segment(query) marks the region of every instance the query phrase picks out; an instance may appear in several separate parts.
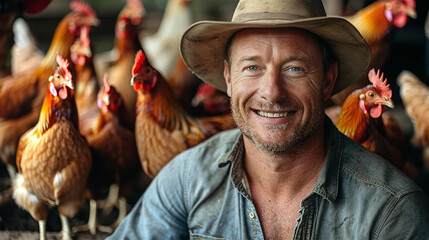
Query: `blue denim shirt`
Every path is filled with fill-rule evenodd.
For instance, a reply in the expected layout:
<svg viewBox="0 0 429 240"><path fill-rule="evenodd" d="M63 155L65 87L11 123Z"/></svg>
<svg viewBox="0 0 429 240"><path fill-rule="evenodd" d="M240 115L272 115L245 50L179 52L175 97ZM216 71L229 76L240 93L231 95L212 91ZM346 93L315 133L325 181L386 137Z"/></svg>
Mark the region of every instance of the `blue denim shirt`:
<svg viewBox="0 0 429 240"><path fill-rule="evenodd" d="M204 143L182 153L163 168L131 211L109 239L264 239L260 222L255 208L244 181L241 161L243 153L243 141L241 130L235 129L218 134ZM330 142L327 158L312 192L302 200L293 239L429 239L429 204L427 196L409 179L389 163L343 135L335 127L329 119L325 124L329 132Z"/></svg>

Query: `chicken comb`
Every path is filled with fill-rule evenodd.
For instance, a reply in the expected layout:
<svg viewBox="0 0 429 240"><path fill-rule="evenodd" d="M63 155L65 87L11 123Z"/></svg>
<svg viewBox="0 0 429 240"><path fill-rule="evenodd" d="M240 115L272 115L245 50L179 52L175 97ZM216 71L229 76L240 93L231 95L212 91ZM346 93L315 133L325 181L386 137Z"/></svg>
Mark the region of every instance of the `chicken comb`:
<svg viewBox="0 0 429 240"><path fill-rule="evenodd" d="M92 16L96 16L96 14L94 10L92 9L90 5L84 2L75 0L70 3L70 9L75 12L85 14L83 15Z"/></svg>
<svg viewBox="0 0 429 240"><path fill-rule="evenodd" d="M109 83L108 80L108 75L106 72L103 77L103 79L105 90L106 92L110 92L111 88Z"/></svg>
<svg viewBox="0 0 429 240"><path fill-rule="evenodd" d="M84 47L88 47L90 46L89 29L91 29L87 26L82 26L81 31L80 38L81 42Z"/></svg>
<svg viewBox="0 0 429 240"><path fill-rule="evenodd" d="M145 10L141 1L139 0L128 0L127 3L126 7L124 9L121 14L122 18L126 18L130 19L131 23L134 25L138 25L141 21L141 20L145 13Z"/></svg>
<svg viewBox="0 0 429 240"><path fill-rule="evenodd" d="M127 2L127 6L131 7L133 9L137 12L138 12L142 15L144 12L144 8L142 2L139 0L128 0Z"/></svg>
<svg viewBox="0 0 429 240"><path fill-rule="evenodd" d="M196 95L201 96L214 94L217 90L216 88L206 83L203 83L198 89Z"/></svg>
<svg viewBox="0 0 429 240"><path fill-rule="evenodd" d="M146 57L142 50L140 50L136 53L135 57L134 64L132 71L133 76L134 75L138 73L141 67L146 61Z"/></svg>
<svg viewBox="0 0 429 240"><path fill-rule="evenodd" d="M63 74L65 79L72 80L72 76L71 73L68 68L69 64L68 60L61 57L61 55L57 54L57 56L56 60L59 66L59 67Z"/></svg>
<svg viewBox="0 0 429 240"><path fill-rule="evenodd" d="M387 84L387 79L384 79L384 72L383 74L382 72L380 76L380 71L379 69L376 74L374 68L370 70L368 74L368 78L369 80L373 85L380 93L383 97L386 97L390 99L392 96L392 91L390 88L390 84Z"/></svg>

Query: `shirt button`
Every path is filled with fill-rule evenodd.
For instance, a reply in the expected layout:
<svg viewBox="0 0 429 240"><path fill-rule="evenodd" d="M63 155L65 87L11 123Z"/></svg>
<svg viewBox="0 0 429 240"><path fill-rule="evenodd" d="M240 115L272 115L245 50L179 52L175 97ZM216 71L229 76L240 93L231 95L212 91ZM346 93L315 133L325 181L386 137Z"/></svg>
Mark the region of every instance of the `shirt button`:
<svg viewBox="0 0 429 240"><path fill-rule="evenodd" d="M255 216L253 212L250 212L249 215L249 216L252 220Z"/></svg>

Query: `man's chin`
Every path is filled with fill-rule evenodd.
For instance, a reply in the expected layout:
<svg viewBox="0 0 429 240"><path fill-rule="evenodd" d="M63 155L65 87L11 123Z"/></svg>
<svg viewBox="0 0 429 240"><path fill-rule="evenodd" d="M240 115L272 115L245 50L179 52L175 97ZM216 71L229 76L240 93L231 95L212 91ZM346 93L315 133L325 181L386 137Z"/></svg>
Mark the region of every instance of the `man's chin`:
<svg viewBox="0 0 429 240"><path fill-rule="evenodd" d="M285 142L285 138L275 138L279 140L268 139L270 140L262 139L261 137L257 136L253 136L252 134L248 134L245 132L242 133L256 146L260 149L268 153L276 155L279 154L286 152L290 147L290 143L289 142Z"/></svg>

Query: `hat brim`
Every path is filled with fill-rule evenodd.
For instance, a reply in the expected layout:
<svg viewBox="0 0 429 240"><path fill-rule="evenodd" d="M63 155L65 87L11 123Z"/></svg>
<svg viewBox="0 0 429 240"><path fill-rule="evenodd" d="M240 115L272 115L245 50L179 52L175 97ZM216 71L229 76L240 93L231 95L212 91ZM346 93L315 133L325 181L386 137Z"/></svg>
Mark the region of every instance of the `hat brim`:
<svg viewBox="0 0 429 240"><path fill-rule="evenodd" d="M313 33L321 37L330 47L338 59L339 64L338 69L338 76L332 92L332 95L341 91L358 79L368 66L371 56L371 50L367 43L353 25L343 18L335 17L319 17L302 20L289 21L285 20L271 20L257 21L242 23L237 23L214 21L202 21L195 23L189 27L182 37L180 47L180 52L185 63L192 72L202 80L222 91L226 92L226 85L223 74L224 67L223 62L226 57L225 49L228 40L232 34L242 29L249 28L274 28L293 27L303 29Z"/></svg>

